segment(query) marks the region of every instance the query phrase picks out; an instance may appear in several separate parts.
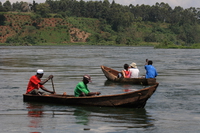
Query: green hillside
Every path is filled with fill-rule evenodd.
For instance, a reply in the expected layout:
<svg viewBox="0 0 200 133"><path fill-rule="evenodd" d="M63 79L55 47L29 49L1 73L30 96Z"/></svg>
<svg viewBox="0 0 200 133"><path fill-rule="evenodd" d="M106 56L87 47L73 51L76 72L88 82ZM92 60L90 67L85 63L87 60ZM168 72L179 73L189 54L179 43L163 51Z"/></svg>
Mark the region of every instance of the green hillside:
<svg viewBox="0 0 200 133"><path fill-rule="evenodd" d="M108 0L98 1L91 1L57 0L47 0L43 3L37 3L33 0L33 3L21 2L12 3L8 0L4 3L0 3L0 43L5 45L59 45L77 44L101 45L146 46L153 46L157 48L200 48L200 12L199 8L192 7L185 9L179 6L172 8L167 3L161 2L151 6L149 5L121 5L114 2L113 0L111 4Z"/></svg>
<svg viewBox="0 0 200 133"><path fill-rule="evenodd" d="M175 39L177 35L169 29L170 24L166 23L162 23L146 22L141 21L133 22L132 25L117 32L113 30L111 25L108 24L105 20L101 20L93 18L76 17L72 17L60 18L55 14L48 18L43 18L35 14L31 13L1 13L0 16L1 19L0 24L1 24L0 29L0 39L1 45L67 45L71 44L92 45L108 45L143 46L151 46L165 48L197 48L200 46L198 44L188 45L180 45L186 43L183 41ZM174 44L175 41L178 45Z"/></svg>

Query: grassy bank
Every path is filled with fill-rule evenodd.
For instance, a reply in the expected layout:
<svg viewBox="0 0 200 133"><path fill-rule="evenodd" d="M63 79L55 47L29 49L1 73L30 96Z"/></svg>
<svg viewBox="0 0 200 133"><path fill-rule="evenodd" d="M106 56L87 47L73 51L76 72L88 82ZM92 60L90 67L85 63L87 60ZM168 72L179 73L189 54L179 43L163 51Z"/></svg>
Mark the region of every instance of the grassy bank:
<svg viewBox="0 0 200 133"><path fill-rule="evenodd" d="M131 46L135 47L140 46L150 46L156 48L160 48L187 49L185 48L200 49L199 43L195 44L188 44L182 41L177 39L177 35L170 30L170 25L166 23L154 22L133 22L131 26L119 29L118 31L114 31L111 26L104 20L100 20L93 18L74 17L60 18L54 18L57 14L51 15L51 18L42 18L34 14L6 13L0 13L1 17L0 38L0 46L28 46L41 45L45 46L52 45L88 45L111 46Z"/></svg>
<svg viewBox="0 0 200 133"><path fill-rule="evenodd" d="M0 46L85 46L89 45L98 46L120 46L124 47L122 46L135 47L154 47L156 49L200 49L200 44L194 44L190 46L172 45L166 45L168 46L161 45L157 43L148 43L144 42L137 45L133 45L119 44L102 43L93 43L83 42L79 42L77 43L45 43L29 44L25 44L21 45L23 44L13 43L14 44L10 43L0 43Z"/></svg>

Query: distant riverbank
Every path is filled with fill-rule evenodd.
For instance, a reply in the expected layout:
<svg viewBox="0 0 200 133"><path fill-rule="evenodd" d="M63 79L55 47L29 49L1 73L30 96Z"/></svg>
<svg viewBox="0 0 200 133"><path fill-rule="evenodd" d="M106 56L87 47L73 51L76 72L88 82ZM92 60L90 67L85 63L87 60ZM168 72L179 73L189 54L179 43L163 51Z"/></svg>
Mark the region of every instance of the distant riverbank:
<svg viewBox="0 0 200 133"><path fill-rule="evenodd" d="M200 49L200 44L194 44L190 46L174 45L176 44L170 45L166 45L151 43L142 43L137 45L133 45L119 44L113 44L99 43L95 43L97 44L91 43L81 42L79 43L43 43L33 44L35 45L31 44L26 44L28 43L23 44L13 43L14 44L6 43L0 43L0 46L62 46L66 45L67 46L72 45L70 46L81 45L91 45L96 46L94 45L99 46L123 46L138 47L145 46L149 47L153 47L157 49Z"/></svg>

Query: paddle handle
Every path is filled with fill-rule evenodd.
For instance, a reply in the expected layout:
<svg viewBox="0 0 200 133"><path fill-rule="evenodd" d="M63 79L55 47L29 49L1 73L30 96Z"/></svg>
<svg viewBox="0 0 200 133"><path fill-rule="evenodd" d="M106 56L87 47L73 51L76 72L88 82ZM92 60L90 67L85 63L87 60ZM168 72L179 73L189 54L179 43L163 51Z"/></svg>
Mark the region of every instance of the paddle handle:
<svg viewBox="0 0 200 133"><path fill-rule="evenodd" d="M53 84L53 79L51 78L52 85L53 89L53 92L55 92L54 83Z"/></svg>

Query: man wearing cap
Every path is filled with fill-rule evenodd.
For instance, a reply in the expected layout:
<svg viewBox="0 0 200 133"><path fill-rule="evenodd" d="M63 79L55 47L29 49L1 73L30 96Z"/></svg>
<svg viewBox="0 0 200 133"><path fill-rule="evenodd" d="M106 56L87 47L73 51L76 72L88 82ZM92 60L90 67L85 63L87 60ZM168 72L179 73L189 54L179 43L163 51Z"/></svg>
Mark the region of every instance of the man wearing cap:
<svg viewBox="0 0 200 133"><path fill-rule="evenodd" d="M131 73L130 78L138 78L139 76L139 69L137 67L136 63L132 62L130 65L130 69L129 70Z"/></svg>
<svg viewBox="0 0 200 133"><path fill-rule="evenodd" d="M41 81L42 76L43 78L44 71L42 69L38 69L36 75L34 75L30 78L27 88L26 94L33 94L38 95L42 95L46 94L44 92L40 92L39 89L40 88L45 91L53 94L56 92L50 91L44 87L44 84L49 80L53 78L53 75L51 75L46 79L43 81Z"/></svg>
<svg viewBox="0 0 200 133"><path fill-rule="evenodd" d="M87 86L88 83L91 82L91 77L88 75L84 75L83 78L83 80L77 84L74 90L74 94L76 97L83 96L92 96L102 94L99 92L90 92Z"/></svg>
<svg viewBox="0 0 200 133"><path fill-rule="evenodd" d="M156 70L154 66L152 65L153 63L153 61L146 59L146 62L144 68L145 66L146 72L145 78L154 78L158 75Z"/></svg>

